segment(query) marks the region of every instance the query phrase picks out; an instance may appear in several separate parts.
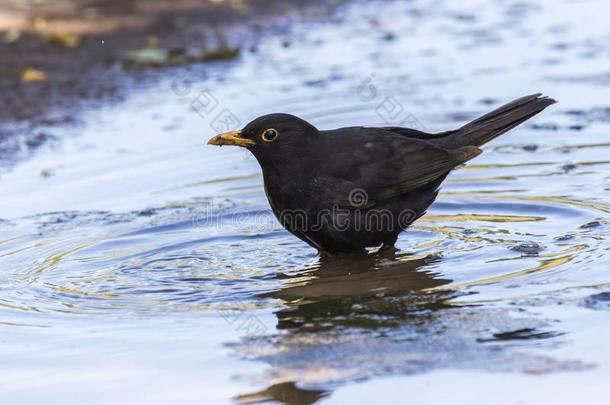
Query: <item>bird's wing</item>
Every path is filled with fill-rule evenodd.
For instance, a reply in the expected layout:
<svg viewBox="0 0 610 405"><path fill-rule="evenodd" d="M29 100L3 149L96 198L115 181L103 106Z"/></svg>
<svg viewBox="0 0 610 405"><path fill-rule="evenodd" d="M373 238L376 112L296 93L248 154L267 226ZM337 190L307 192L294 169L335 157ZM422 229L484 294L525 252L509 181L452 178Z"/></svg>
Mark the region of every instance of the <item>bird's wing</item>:
<svg viewBox="0 0 610 405"><path fill-rule="evenodd" d="M435 143L434 140L441 139L453 135L458 131L453 130L436 133L430 133L410 128L398 127L383 127L379 129L381 129L392 133L401 135L407 137L420 139Z"/></svg>
<svg viewBox="0 0 610 405"><path fill-rule="evenodd" d="M325 149L334 151L316 178L319 185L333 185L332 200L340 207L353 207L361 204L361 197L366 198L366 206L373 206L379 202L408 192L432 182L451 170L480 154L481 150L476 147L468 146L453 150L443 149L424 140L395 134L380 128L350 128L341 132L327 135ZM324 198L328 199L332 195L326 191Z"/></svg>

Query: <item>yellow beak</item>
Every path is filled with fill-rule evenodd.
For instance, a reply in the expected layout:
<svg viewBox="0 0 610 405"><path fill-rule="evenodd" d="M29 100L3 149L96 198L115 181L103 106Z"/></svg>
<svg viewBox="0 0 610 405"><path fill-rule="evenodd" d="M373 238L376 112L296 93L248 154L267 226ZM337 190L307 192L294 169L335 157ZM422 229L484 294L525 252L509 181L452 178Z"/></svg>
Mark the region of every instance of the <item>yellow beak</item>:
<svg viewBox="0 0 610 405"><path fill-rule="evenodd" d="M228 132L222 133L211 138L208 142L208 144L221 146L224 145L232 145L244 147L251 146L255 144L255 142L247 138L241 137L241 131L230 131Z"/></svg>

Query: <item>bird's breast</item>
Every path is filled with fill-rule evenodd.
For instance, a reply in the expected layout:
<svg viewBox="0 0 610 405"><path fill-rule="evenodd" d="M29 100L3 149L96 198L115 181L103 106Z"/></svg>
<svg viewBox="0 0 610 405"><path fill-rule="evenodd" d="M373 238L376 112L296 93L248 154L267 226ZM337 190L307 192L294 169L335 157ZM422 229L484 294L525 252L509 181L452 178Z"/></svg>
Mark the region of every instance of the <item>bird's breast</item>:
<svg viewBox="0 0 610 405"><path fill-rule="evenodd" d="M264 173L264 185L266 196L275 215L279 217L280 214L287 211L301 210L306 211L311 204L311 193L308 186L309 182L303 178L296 179L292 176L283 176L275 174Z"/></svg>

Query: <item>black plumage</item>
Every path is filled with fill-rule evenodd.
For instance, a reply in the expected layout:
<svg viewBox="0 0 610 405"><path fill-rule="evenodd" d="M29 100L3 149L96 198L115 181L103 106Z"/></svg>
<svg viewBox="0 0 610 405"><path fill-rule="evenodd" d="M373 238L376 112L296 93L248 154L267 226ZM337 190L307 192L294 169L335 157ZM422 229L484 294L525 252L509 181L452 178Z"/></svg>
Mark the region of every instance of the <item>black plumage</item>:
<svg viewBox="0 0 610 405"><path fill-rule="evenodd" d="M527 120L556 101L536 94L517 99L455 130L432 134L401 127L351 127L332 130L319 130L304 120L288 114L271 114L257 118L240 131L233 131L215 136L208 143L216 145L236 145L248 148L262 167L266 194L274 214L289 231L318 250L331 253L351 252L381 245L393 246L400 232L425 213L437 196L439 187L450 171L480 154L480 146Z"/></svg>

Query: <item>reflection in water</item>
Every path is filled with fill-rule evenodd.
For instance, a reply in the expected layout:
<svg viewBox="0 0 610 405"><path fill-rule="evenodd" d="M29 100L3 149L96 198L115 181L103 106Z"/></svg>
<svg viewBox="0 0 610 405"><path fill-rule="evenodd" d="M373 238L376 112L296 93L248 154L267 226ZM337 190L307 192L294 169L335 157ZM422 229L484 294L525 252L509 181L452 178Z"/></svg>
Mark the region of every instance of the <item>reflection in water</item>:
<svg viewBox="0 0 610 405"><path fill-rule="evenodd" d="M372 333L371 338L379 331L390 331L397 328L408 318L426 312L449 307L445 300L454 294L446 292L442 294L422 292L427 289L448 284L450 280L442 279L430 269L441 259L434 255L419 257L389 249L369 254L357 254L346 256L323 256L312 266L286 279L283 288L260 296L281 299L286 307L275 313L277 317L277 330L289 333L283 337L279 334L273 341L282 352L284 347L295 356L298 363L304 360L297 347L292 347L291 339L304 339L302 348L307 352L307 346L319 344L319 348L332 350L335 355L342 357L345 347L328 348L329 337L323 335L336 329L341 333L354 333L354 329L368 330ZM311 404L328 395L326 391L298 388L292 380L275 384L261 391L236 397L240 403L249 404L275 401L285 404ZM313 378L344 378L329 366L315 366L312 370L303 369L304 374L311 373Z"/></svg>
<svg viewBox="0 0 610 405"><path fill-rule="evenodd" d="M297 329L304 330L328 329L338 326L357 326L371 328L390 324L390 317L398 315L407 315L403 312L409 307L416 309L431 308L443 306L431 294L415 294L415 292L447 284L450 280L435 278L430 269L419 269L423 266L431 265L439 260L437 256L413 257L405 253L399 254L394 250L382 250L368 255L355 255L344 257L322 257L314 267L306 270L307 280L294 283L288 282L286 287L266 295L284 300L287 307L275 313L278 319L277 329ZM408 297L410 302L403 301L395 311L388 305L378 306L380 300L399 296ZM297 279L302 280L302 274Z"/></svg>
<svg viewBox="0 0 610 405"><path fill-rule="evenodd" d="M548 339L563 335L559 332L554 332L544 331L542 332L532 328L524 328L516 330L505 332L497 333L493 334L493 338L487 339L478 339L479 342L510 341Z"/></svg>
<svg viewBox="0 0 610 405"><path fill-rule="evenodd" d="M366 255L357 254L343 257L339 256L322 256L316 264L311 267L302 270L297 279L306 278L306 282L288 283L288 286L269 295L288 301L295 299L331 299L345 296L356 297L369 295L406 293L446 284L449 280L433 278L435 274L431 272L431 266L440 260L439 256L428 256L420 257L398 251L394 249L389 249ZM416 271L424 266L428 266L423 272Z"/></svg>
<svg viewBox="0 0 610 405"><path fill-rule="evenodd" d="M426 371L443 364L461 368L481 368L506 371L535 369L544 371L585 369L590 366L577 362L564 362L545 357L512 352L498 347L495 343L518 341L531 341L535 344L551 343L563 333L554 329L550 321L526 316L514 317L509 309L499 307L459 304L452 300L465 294L448 289L451 282L432 270L444 261L437 255L419 256L393 251L380 251L366 256L323 257L314 265L286 279L281 289L261 295L282 300L284 308L274 313L277 318L276 332L265 336L250 337L231 345L240 355L268 363L271 367L263 376L263 380L273 382L271 387L259 392L238 397L252 403L273 400L286 403L309 403L283 400L276 394L277 387L294 387L293 382L298 381L300 389L318 388L322 384L358 381L381 375L404 374Z"/></svg>
<svg viewBox="0 0 610 405"><path fill-rule="evenodd" d="M278 402L282 404L293 405L305 405L312 404L328 396L328 391L309 389L301 389L296 386L294 382L287 382L273 385L264 390L249 394L240 395L235 398L238 402L245 405L272 402Z"/></svg>

